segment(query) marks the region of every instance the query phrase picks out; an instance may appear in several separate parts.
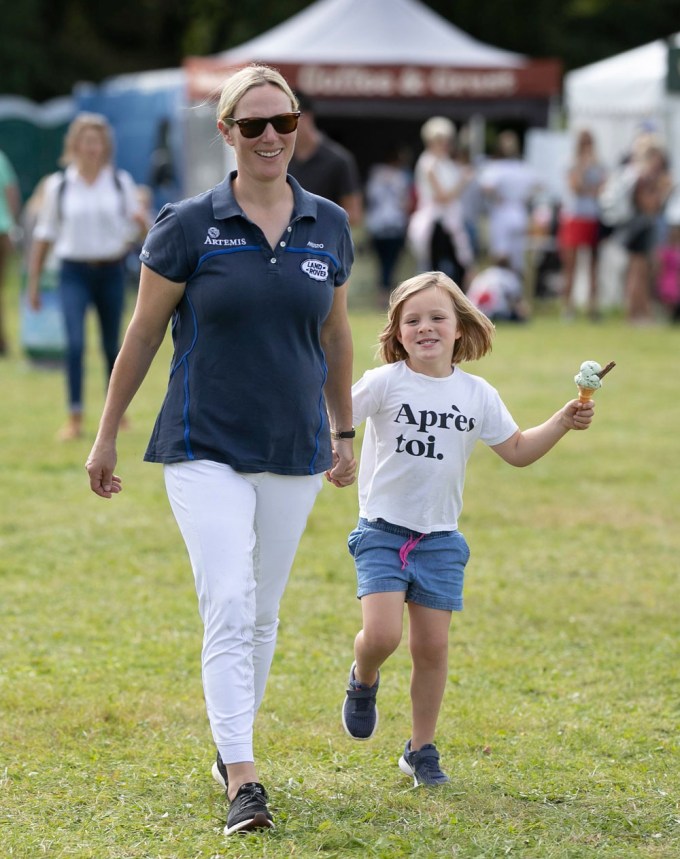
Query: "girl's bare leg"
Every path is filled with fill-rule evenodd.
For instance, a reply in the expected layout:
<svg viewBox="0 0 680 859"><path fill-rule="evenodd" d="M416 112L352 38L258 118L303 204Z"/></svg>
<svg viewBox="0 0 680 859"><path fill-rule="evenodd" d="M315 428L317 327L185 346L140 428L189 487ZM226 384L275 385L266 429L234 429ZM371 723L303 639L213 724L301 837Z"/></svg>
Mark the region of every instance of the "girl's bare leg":
<svg viewBox="0 0 680 859"><path fill-rule="evenodd" d="M354 676L357 681L370 687L375 684L380 666L397 648L401 639L403 626L404 592L385 592L366 595L361 599L363 626L355 638L355 655L356 665Z"/></svg>
<svg viewBox="0 0 680 859"><path fill-rule="evenodd" d="M413 664L411 682L412 717L413 723L411 742L411 748L416 751L426 744L434 742L437 722L446 684L448 671L448 636L452 612L429 608L408 602L409 616L409 645Z"/></svg>

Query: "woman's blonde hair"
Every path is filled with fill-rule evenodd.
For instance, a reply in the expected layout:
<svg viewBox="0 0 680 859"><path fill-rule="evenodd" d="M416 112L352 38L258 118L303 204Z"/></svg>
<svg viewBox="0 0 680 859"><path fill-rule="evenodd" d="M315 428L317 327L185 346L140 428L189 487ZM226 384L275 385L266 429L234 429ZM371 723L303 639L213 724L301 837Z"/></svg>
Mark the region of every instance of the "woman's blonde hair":
<svg viewBox="0 0 680 859"><path fill-rule="evenodd" d="M435 116L426 121L421 128L420 133L423 143L427 145L436 139L441 138L448 139L452 141L455 139L456 130L452 121L445 117Z"/></svg>
<svg viewBox="0 0 680 859"><path fill-rule="evenodd" d="M63 151L59 161L62 166L67 166L77 160L77 150L80 137L86 130L95 130L100 134L104 145L103 163L110 163L113 158L114 141L112 128L106 117L98 113L82 112L75 117L69 126L65 137Z"/></svg>
<svg viewBox="0 0 680 859"><path fill-rule="evenodd" d="M391 294L388 309L387 323L379 338L380 345L379 354L384 363L395 363L407 358L408 354L397 336L399 331L404 303L410 298L428 288L436 287L447 293L452 300L458 328L462 333L455 342L452 354L452 365L467 361L477 360L491 351L495 328L493 324L465 295L450 277L439 271L432 271L417 275L401 283Z"/></svg>
<svg viewBox="0 0 680 859"><path fill-rule="evenodd" d="M251 64L240 69L227 79L222 89L217 108L217 120L222 121L231 118L238 103L241 99L251 88L268 84L276 86L284 92L291 102L291 111L298 110L298 101L290 86L279 71L271 67L261 64Z"/></svg>

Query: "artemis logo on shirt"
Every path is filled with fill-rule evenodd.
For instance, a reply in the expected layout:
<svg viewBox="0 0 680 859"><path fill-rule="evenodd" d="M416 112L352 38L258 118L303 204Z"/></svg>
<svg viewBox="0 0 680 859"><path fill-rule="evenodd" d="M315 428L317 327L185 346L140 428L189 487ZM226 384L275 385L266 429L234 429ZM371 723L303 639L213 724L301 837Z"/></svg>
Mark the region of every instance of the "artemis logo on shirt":
<svg viewBox="0 0 680 859"><path fill-rule="evenodd" d="M220 232L218 228L214 227L210 227L207 232L207 236L203 244L208 245L224 247L232 247L245 246L247 243L245 238L227 239L219 239Z"/></svg>
<svg viewBox="0 0 680 859"><path fill-rule="evenodd" d="M417 432L427 433L431 428L448 429L454 429L459 432L469 432L474 428L476 421L463 415L455 405L450 406L454 412L436 412L429 410L420 410L416 413L407 402L402 404L395 419L396 424L404 423L417 427ZM413 456L421 456L440 460L444 458L442 453L437 453L435 449L436 436L428 435L426 440L416 439L407 440L403 434L396 438L397 445L396 452L400 453L405 452Z"/></svg>

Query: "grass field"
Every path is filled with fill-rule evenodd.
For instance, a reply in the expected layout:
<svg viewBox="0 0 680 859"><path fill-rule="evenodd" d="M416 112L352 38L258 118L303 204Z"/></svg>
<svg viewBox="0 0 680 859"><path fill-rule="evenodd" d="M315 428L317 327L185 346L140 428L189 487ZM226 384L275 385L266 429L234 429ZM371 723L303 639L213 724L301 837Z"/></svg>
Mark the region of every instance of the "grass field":
<svg viewBox="0 0 680 859"><path fill-rule="evenodd" d="M437 739L452 785L436 791L414 790L395 764L409 734L408 657L404 644L383 669L380 733L369 743L353 743L342 732L339 713L360 613L345 539L356 518L356 491L324 488L306 532L282 607L279 646L257 728L257 755L278 827L270 833L224 840L225 800L209 775L213 754L201 693L199 659L201 632L188 562L166 500L160 468L140 462L163 393L169 357L167 342L130 411L132 428L120 438L119 467L126 488L121 496L107 503L90 494L83 467L102 404L102 372L93 328L87 378L88 439L66 445L54 441L64 416L62 375L28 366L18 348L1 363L0 494L0 857L73 857L99 859L220 859L228 857L591 857L680 857L679 508L680 330L663 326L632 330L613 315L599 325L562 325L548 307L527 327L499 327L493 354L469 368L494 383L522 427L540 422L575 394L572 377L583 359L618 362L597 399L597 419L588 433L570 434L550 455L527 470L512 469L480 445L470 464L461 526L473 550L466 583L466 607L451 629L449 682ZM358 299L352 313L356 352L355 376L374 363L374 346L382 318ZM16 281L8 296L14 344L18 338Z"/></svg>

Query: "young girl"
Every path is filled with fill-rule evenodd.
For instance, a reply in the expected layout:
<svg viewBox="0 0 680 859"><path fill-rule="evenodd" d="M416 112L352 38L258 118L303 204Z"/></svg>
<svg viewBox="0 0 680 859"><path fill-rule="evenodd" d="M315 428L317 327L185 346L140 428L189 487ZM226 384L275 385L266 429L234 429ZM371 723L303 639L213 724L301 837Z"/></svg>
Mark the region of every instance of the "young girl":
<svg viewBox="0 0 680 859"><path fill-rule="evenodd" d="M380 337L383 366L366 372L353 388L354 424L367 420L359 471L360 520L347 542L356 565L364 628L357 634L341 720L351 738L367 741L379 723L376 702L382 664L401 642L404 602L408 609L411 659L412 734L399 761L400 770L414 778L415 785L438 785L449 781L439 765L439 754L434 744L437 719L447 679L448 633L452 611L461 611L464 571L469 555L468 545L458 528L466 463L478 438L510 464L524 467L543 456L570 430L586 430L593 419L593 405L570 401L543 424L521 432L494 388L481 378L460 370L459 363L479 359L490 351L495 327L442 272L428 272L405 281L391 295L387 324Z"/></svg>

